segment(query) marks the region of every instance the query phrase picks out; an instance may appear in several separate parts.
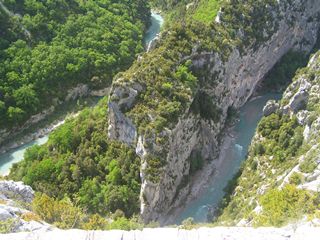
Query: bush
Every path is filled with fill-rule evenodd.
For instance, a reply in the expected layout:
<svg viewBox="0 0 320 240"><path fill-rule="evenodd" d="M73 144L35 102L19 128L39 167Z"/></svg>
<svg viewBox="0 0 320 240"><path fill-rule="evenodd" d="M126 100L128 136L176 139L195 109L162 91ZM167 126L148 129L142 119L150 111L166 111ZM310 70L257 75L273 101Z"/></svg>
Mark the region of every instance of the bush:
<svg viewBox="0 0 320 240"><path fill-rule="evenodd" d="M299 168L302 172L307 173L311 173L316 169L317 165L314 161L304 161L300 164Z"/></svg>
<svg viewBox="0 0 320 240"><path fill-rule="evenodd" d="M134 149L118 142L110 141L107 135L108 124L105 120L107 113L106 103L107 99L105 97L93 110L87 109L81 112L77 118L69 120L65 124L54 131L47 144L34 147L27 151L25 155L25 159L14 166L10 172L10 177L18 182L22 180L36 190L56 199L63 199L66 195L75 205L80 207L92 214L97 213L104 216L119 209L123 211L128 218L139 211L140 178L139 174L140 166L140 160L135 153ZM155 167L159 166L157 161Z"/></svg>
<svg viewBox="0 0 320 240"><path fill-rule="evenodd" d="M304 179L304 176L300 173L295 172L290 176L289 180L290 184L298 185L302 183L303 183Z"/></svg>
<svg viewBox="0 0 320 240"><path fill-rule="evenodd" d="M53 198L49 197L45 194L36 194L36 195L32 203L32 208L35 213L40 216L43 220L56 226L63 229L79 227L81 221L83 217L83 213L81 209L73 205L71 201L67 198L60 200L56 200Z"/></svg>
<svg viewBox="0 0 320 240"><path fill-rule="evenodd" d="M124 217L120 217L113 221L107 226L107 230L117 229L130 231L131 230L141 229L143 228L143 224L139 222L139 220L138 219L134 217L130 219L128 219Z"/></svg>
<svg viewBox="0 0 320 240"><path fill-rule="evenodd" d="M36 214L32 212L27 212L21 215L21 219L22 219L28 222L33 221L39 221L37 222L41 221L40 215L39 217L37 214Z"/></svg>
<svg viewBox="0 0 320 240"><path fill-rule="evenodd" d="M105 218L102 217L98 214L92 214L87 221L81 225L81 229L82 228L86 230L105 230L107 226L108 222Z"/></svg>
<svg viewBox="0 0 320 240"><path fill-rule="evenodd" d="M264 195L263 195L259 201L261 205L263 210L261 214L257 218L254 225L261 226L283 226L291 220L301 218L303 214L312 213L315 211L319 203L317 197L305 190L298 189L293 185L286 185L283 189L279 190L277 189L273 189L269 191Z"/></svg>
<svg viewBox="0 0 320 240"><path fill-rule="evenodd" d="M194 228L195 223L193 218L191 217L188 218L184 220L183 220L182 224L182 228L186 229L190 229Z"/></svg>
<svg viewBox="0 0 320 240"><path fill-rule="evenodd" d="M12 233L17 223L17 220L13 219L7 219L9 220L1 221L0 222L0 234Z"/></svg>

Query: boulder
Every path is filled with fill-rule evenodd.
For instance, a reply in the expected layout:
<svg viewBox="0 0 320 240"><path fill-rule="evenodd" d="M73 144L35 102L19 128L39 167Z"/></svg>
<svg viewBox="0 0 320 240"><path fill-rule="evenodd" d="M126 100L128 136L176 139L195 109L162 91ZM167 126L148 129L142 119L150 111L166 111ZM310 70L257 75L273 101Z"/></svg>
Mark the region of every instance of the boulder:
<svg viewBox="0 0 320 240"><path fill-rule="evenodd" d="M26 185L21 182L16 182L9 180L11 181L0 181L0 198L1 200L5 200L12 199L22 201L28 203L29 203L33 200L34 196L34 192L32 188L31 187Z"/></svg>
<svg viewBox="0 0 320 240"><path fill-rule="evenodd" d="M5 221L12 218L13 216L14 215L10 214L10 212L5 209L0 207L0 221Z"/></svg>
<svg viewBox="0 0 320 240"><path fill-rule="evenodd" d="M266 104L264 108L263 109L263 114L264 116L268 116L276 112L279 108L279 104L274 100L269 100Z"/></svg>

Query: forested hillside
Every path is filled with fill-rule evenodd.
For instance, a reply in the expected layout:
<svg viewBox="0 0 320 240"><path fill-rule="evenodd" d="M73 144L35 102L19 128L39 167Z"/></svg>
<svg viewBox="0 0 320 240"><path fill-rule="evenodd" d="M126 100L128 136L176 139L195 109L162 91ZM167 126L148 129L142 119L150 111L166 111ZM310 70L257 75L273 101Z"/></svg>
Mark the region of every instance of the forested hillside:
<svg viewBox="0 0 320 240"><path fill-rule="evenodd" d="M62 199L67 196L84 211L89 214L95 213L110 217L110 214L120 210L128 217L139 213L139 204L140 182L139 172L140 166L140 160L136 155L134 150L118 142L108 140L106 119L107 113L106 103L107 99L103 99L93 110L89 109L84 110L76 119L70 120L51 134L48 143L44 146L35 146L27 150L24 161L14 167L11 171L10 178L17 180L22 180L38 191L56 199Z"/></svg>
<svg viewBox="0 0 320 240"><path fill-rule="evenodd" d="M113 0L84 1L80 0L39 1L33 0L20 1L2 0L0 11L0 66L0 128L16 126L21 124L34 114L47 107L54 102L63 101L68 89L80 83L86 83L95 88L110 84L113 76L118 72L127 68L136 57L136 54L143 51L142 41L144 32L150 21L150 10L147 1Z"/></svg>

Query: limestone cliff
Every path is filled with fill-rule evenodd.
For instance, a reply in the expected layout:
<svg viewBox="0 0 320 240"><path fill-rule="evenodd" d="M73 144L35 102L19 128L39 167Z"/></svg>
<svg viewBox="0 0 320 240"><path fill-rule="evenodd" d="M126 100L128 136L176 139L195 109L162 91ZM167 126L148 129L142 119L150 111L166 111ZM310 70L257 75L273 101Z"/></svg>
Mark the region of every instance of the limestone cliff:
<svg viewBox="0 0 320 240"><path fill-rule="evenodd" d="M319 19L320 5L318 0L299 0L289 1L283 0L266 9L270 12L270 19L262 25L262 40L255 39L252 43L243 47L235 46L231 48L227 57L218 52L212 51L203 51L198 47L201 43L201 39L193 47L190 55L180 54L180 62L191 60L193 73L206 73L198 75L198 86L190 98L186 108L175 123L166 127L159 134L146 134L129 118L141 102L141 95L148 91L152 91L144 80L138 78L141 68L137 67L130 68L131 78L120 76L114 81L110 94L109 113L109 137L126 143L134 147L142 162L141 173L142 182L141 193L141 214L146 222L153 220L163 220L173 207L178 206L190 192L192 174L190 164L196 158L200 158L206 162L215 159L219 153L219 145L229 109L238 108L246 102L253 92L256 86L281 57L291 49L307 52L311 50L316 41L320 24ZM147 178L148 160L150 155L157 156L166 163L161 165L157 180ZM219 15L219 24L226 27L228 23L224 18L223 10ZM148 121L152 122L157 117L150 113ZM244 38L243 33L240 29L236 35ZM216 109L209 117L205 114L210 111ZM299 101L304 96L297 96L295 101ZM170 32L161 36L170 38ZM159 136L165 139L165 141L158 141ZM161 39L157 46L161 48ZM212 42L217 37L212 36Z"/></svg>
<svg viewBox="0 0 320 240"><path fill-rule="evenodd" d="M319 217L319 207L317 201L320 190L320 176L319 145L320 113L319 109L320 96L319 92L320 86L320 50L311 57L307 67L299 70L293 81L286 90L281 101L277 102L272 101L268 102L264 109L264 117L261 121L251 145L248 156L231 198L230 202L220 218L220 223L237 224L242 226L261 225L282 225L289 221L296 221L302 218L312 219ZM269 206L275 200L277 206Z"/></svg>

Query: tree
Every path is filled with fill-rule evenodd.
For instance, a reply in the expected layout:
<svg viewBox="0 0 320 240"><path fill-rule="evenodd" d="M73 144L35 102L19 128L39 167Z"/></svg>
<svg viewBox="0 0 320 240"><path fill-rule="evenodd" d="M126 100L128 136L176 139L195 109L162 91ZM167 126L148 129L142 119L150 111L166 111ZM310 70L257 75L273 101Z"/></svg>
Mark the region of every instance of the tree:
<svg viewBox="0 0 320 240"><path fill-rule="evenodd" d="M7 111L7 117L11 124L16 125L20 123L24 120L25 116L25 112L20 108L18 107L14 107L10 106Z"/></svg>
<svg viewBox="0 0 320 240"><path fill-rule="evenodd" d="M27 112L35 112L37 109L39 105L39 100L35 91L32 85L25 85L19 88L20 89L15 90L13 94L15 102L16 102L17 106L23 109Z"/></svg>

